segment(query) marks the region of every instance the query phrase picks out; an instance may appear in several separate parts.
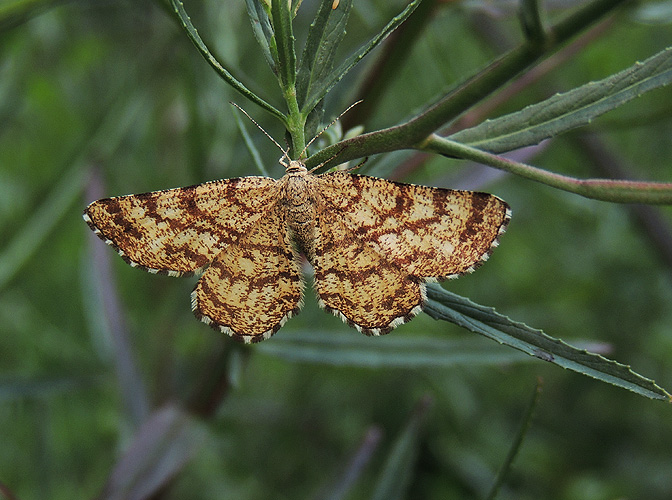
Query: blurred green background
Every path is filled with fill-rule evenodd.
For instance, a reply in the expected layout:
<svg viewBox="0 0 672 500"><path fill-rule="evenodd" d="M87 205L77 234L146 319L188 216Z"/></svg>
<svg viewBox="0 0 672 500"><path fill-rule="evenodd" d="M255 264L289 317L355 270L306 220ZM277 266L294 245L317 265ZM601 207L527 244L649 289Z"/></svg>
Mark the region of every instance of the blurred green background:
<svg viewBox="0 0 672 500"><path fill-rule="evenodd" d="M530 429L498 498L585 500L672 498L672 407L518 354L423 314L383 338L365 338L319 308L309 286L304 311L261 346L241 346L193 319L188 296L196 280L151 275L131 268L89 231L80 214L96 198L195 184L212 179L258 174L235 123L229 101L240 103L279 141L284 135L279 125L223 85L159 2L106 1L40 2L0 1L0 484L21 499L125 498L118 492L149 491L133 498L247 499L370 498L390 484L389 498L484 498L515 437L539 378L544 384ZM443 286L575 345L590 346L672 390L672 213L671 209L623 206L590 200L461 162L404 153L370 159L363 172L429 185L487 190L509 201L515 215L499 249L479 272ZM394 70L377 106L360 120L367 130L394 125L454 82L466 77L521 39L513 5L505 2L426 2L431 12L408 51L389 63ZM587 127L516 154L535 165L584 178L616 175L607 168L621 168L627 178L672 182L672 91L668 88L645 95ZM626 8L468 117L477 120L507 112L625 68L672 44L670 1ZM210 48L255 92L281 108L277 84L255 42L243 2L212 1L184 5ZM382 345L412 346L414 342L453 342L477 354L458 358L452 366L432 367L409 360L401 367L382 356L368 367L322 362L319 349L310 362L295 360L281 348L294 337L336 339L364 352ZM342 55L366 41L406 4L400 1L355 1ZM368 78L376 78L376 51L330 94L326 111L333 117L360 96ZM279 150L247 123L271 176L280 177ZM317 2L305 0L294 25L300 47ZM578 2L550 1L546 6L551 20L576 7Z"/></svg>

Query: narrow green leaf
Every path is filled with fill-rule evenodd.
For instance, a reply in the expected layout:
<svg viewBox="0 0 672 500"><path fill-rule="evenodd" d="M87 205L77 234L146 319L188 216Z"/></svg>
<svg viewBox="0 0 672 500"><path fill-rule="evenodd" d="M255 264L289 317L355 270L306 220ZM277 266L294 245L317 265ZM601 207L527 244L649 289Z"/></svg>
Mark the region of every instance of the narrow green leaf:
<svg viewBox="0 0 672 500"><path fill-rule="evenodd" d="M345 35L347 23L353 0L342 0L336 10L332 8L333 0L322 0L315 19L311 25L302 56L297 76L297 98L299 105L303 106L306 96L314 85L319 86L329 75L333 68L333 63L336 51Z"/></svg>
<svg viewBox="0 0 672 500"><path fill-rule="evenodd" d="M98 498L104 500L152 498L194 455L206 437L205 428L178 407L168 405L163 408L155 411L136 433L131 444L114 468L102 492Z"/></svg>
<svg viewBox="0 0 672 500"><path fill-rule="evenodd" d="M307 95L306 99L301 108L302 114L306 115L312 110L334 85L340 81L348 72L372 50L379 44L393 31L410 16L422 0L413 0L400 14L396 16L384 27L382 31L375 36L347 59L335 70L321 81L320 85L314 84Z"/></svg>
<svg viewBox="0 0 672 500"><path fill-rule="evenodd" d="M627 389L647 398L672 400L672 396L653 381L633 372L630 367L605 358L599 355L569 345L542 332L497 313L494 309L477 304L466 298L453 294L434 284L427 287L428 302L424 311L435 319L448 321L530 355L613 385Z"/></svg>
<svg viewBox="0 0 672 500"><path fill-rule="evenodd" d="M571 129L588 124L595 118L630 101L646 92L669 84L672 80L672 48L667 48L643 62L634 65L620 72L602 80L589 83L563 94L558 94L542 102L530 106L520 111L492 120L488 120L475 127L461 131L449 137L452 140L494 153L504 152L535 144Z"/></svg>
<svg viewBox="0 0 672 500"><path fill-rule="evenodd" d="M245 85L234 77L227 69L223 67L209 50L201 38L185 10L181 0L170 0L172 6L177 17L188 36L204 58L223 80L244 96L277 117L284 123L286 122L284 114L248 89Z"/></svg>
<svg viewBox="0 0 672 500"><path fill-rule="evenodd" d="M303 106L308 92L313 83L319 81L324 78L332 71L334 58L337 48L344 36L352 0L345 0L339 4L337 9L333 9L333 0L322 0L314 21L310 27L306 42L297 74L297 103L299 107ZM312 138L318 132L324 113L324 100L320 100L307 116L305 127L305 135Z"/></svg>
<svg viewBox="0 0 672 500"><path fill-rule="evenodd" d="M330 159L338 152L339 163L379 153L412 148L424 148L426 141L436 130L459 116L497 90L542 58L546 56L573 37L577 35L624 4L628 0L594 0L585 4L574 13L549 27L548 32L553 34L542 47L530 47L529 43L525 42L495 60L463 81L447 90L441 97L426 104L423 112L404 123L362 135L356 138L325 148L307 159L306 166L312 168L318 165L324 165L326 169L332 167ZM311 99L303 108L310 109ZM333 73L339 75L340 68ZM320 101L318 95L315 102ZM347 61L341 67L347 66Z"/></svg>
<svg viewBox="0 0 672 500"><path fill-rule="evenodd" d="M315 106L306 119L304 128L307 141L309 141L319 133L323 124L324 112L324 99ZM321 149L319 144L315 144L317 150ZM308 152L310 155L310 147Z"/></svg>
<svg viewBox="0 0 672 500"><path fill-rule="evenodd" d="M270 47L273 36L273 30L267 13L261 0L246 0L247 11L251 22L254 35L262 49L262 51L273 73L277 74L277 64L272 55Z"/></svg>
<svg viewBox="0 0 672 500"><path fill-rule="evenodd" d="M393 500L405 498L417 457L417 450L422 428L432 400L428 397L424 397L419 402L402 432L397 438L391 451L387 458L377 482L371 500Z"/></svg>
<svg viewBox="0 0 672 500"><path fill-rule="evenodd" d="M287 0L272 0L271 5L272 22L274 33L274 38L277 49L278 65L278 75L281 81L281 85L286 90L293 89L296 81L296 68L295 39L293 34L292 17Z"/></svg>
<svg viewBox="0 0 672 500"><path fill-rule="evenodd" d="M424 337L405 337L398 335L388 335L383 338L362 336L349 330L341 332L323 332L303 331L275 337L273 342L263 343L256 347L258 351L293 362L303 362L339 366L355 366L375 369L392 368L445 368L457 366L496 365L525 361L532 359L514 351L502 349L498 346L476 337L464 339L448 339Z"/></svg>

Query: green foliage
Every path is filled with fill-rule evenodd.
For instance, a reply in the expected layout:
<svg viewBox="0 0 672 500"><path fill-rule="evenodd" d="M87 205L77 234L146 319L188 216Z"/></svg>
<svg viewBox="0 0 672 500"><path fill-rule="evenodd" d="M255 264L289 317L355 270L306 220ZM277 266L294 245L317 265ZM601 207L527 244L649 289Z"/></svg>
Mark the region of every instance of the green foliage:
<svg viewBox="0 0 672 500"><path fill-rule="evenodd" d="M657 399L670 400L671 395L651 381L632 372L629 368L582 349L578 349L538 331L499 314L493 309L476 304L466 298L457 296L437 286L430 286L428 290L428 304L425 311L433 318L452 322L469 330L548 362L630 390L641 395Z"/></svg>
<svg viewBox="0 0 672 500"><path fill-rule="evenodd" d="M597 117L649 91L669 84L672 80L672 48L667 48L643 62L597 82L592 82L562 94L558 94L539 103L527 107L521 111L492 120L488 120L476 126L451 135L451 139L494 153L504 152L540 143L542 140L554 137L576 127L588 125Z"/></svg>
<svg viewBox="0 0 672 500"><path fill-rule="evenodd" d="M672 229L669 209L598 202L587 199L668 204L672 195L669 88L672 35L663 17L651 24L652 4L624 7L620 0L595 0L557 13L532 0L519 5L407 1L313 1L181 2L94 4L10 0L0 3L0 370L0 496L24 498L547 498L551 499L670 498L671 409L651 399L669 400L672 323ZM364 125L365 133L319 137L305 162L312 167L371 157L364 167L370 173L413 182L494 191L514 206L512 225L491 260L474 275L429 289L428 312L383 338L365 338L319 310L309 292L306 308L270 341L244 347L211 332L192 318L187 297L194 281L140 274L92 237L79 217L84 204L99 197L192 184L215 178L265 173L281 175L276 146L249 128L226 103L242 96L254 105L245 107L276 139L286 132L293 156L300 155L317 131L355 101L364 101L340 119L345 131ZM515 175L469 177L482 169L463 160L477 161Z"/></svg>

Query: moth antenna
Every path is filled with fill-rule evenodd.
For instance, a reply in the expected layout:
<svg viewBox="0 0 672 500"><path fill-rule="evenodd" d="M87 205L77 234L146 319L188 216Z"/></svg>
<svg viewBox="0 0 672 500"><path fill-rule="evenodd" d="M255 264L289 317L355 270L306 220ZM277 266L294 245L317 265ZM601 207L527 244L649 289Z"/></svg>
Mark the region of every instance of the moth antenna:
<svg viewBox="0 0 672 500"><path fill-rule="evenodd" d="M285 149L267 132L247 113L244 109L234 102L230 101L230 103L243 113L247 118L261 130L263 134L271 140L283 153L283 159L285 158L289 160L288 154L289 152L289 148Z"/></svg>
<svg viewBox="0 0 672 500"><path fill-rule="evenodd" d="M360 168L368 161L368 157L364 157L359 163L354 166L347 169L346 172L350 172L354 170L356 170Z"/></svg>
<svg viewBox="0 0 672 500"><path fill-rule="evenodd" d="M306 153L309 146L317 139L329 128L335 124L339 119L355 106L362 102L362 100L358 100L349 106L327 125L316 135L308 142L301 153L300 157L303 157ZM329 161L334 158L332 157Z"/></svg>
<svg viewBox="0 0 672 500"><path fill-rule="evenodd" d="M345 146L341 148L334 154L331 157L309 170L309 174L320 168L331 161L338 156L341 152L347 148L347 146Z"/></svg>

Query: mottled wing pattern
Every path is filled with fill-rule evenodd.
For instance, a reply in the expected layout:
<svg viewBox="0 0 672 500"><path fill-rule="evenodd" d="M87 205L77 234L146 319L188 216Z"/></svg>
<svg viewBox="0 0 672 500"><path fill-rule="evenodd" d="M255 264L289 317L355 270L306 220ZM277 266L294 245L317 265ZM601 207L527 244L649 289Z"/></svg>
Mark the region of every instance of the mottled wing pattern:
<svg viewBox="0 0 672 500"><path fill-rule="evenodd" d="M322 306L366 334L384 334L419 313L425 303L425 282L471 272L488 257L511 216L507 204L493 195L402 184L343 172L312 176L300 161L289 161L286 175L279 181L263 177L249 177L211 182L190 187L98 200L87 207L83 217L93 230L134 267L175 276L204 272L192 293L192 308L197 318L242 342L256 342L272 336L301 307L303 288L296 245L306 251L315 269L315 286Z"/></svg>
<svg viewBox="0 0 672 500"><path fill-rule="evenodd" d="M490 194L425 187L396 183L381 179L339 172L320 175L320 205L314 264L316 290L325 308L341 316L352 325L368 334L384 334L419 313L425 302L425 281L453 277L472 271L488 257L508 222L510 211L505 202Z"/></svg>
<svg viewBox="0 0 672 500"><path fill-rule="evenodd" d="M228 245L219 253L200 279L192 294L192 308L198 318L223 332L247 343L260 341L270 337L293 315L297 313L302 305L303 283L300 272L299 258L290 240L289 229L285 220L285 211L280 209L275 200L266 211L266 215L246 230L246 234Z"/></svg>
<svg viewBox="0 0 672 500"><path fill-rule="evenodd" d="M238 241L248 228L262 219L277 195L274 179L262 177L246 177L210 182L194 186L98 200L87 207L84 213L84 219L99 237L114 247L131 266L142 268L150 272L179 276L201 272L215 257L223 246Z"/></svg>
<svg viewBox="0 0 672 500"><path fill-rule="evenodd" d="M420 312L424 297L424 284L391 261L364 241L361 236L351 229L337 210L322 210L318 216L317 233L315 243L315 255L312 262L315 273L315 289L320 298L319 302L322 307L339 316L350 325L367 334L379 335L387 333L398 325L407 321Z"/></svg>
<svg viewBox="0 0 672 500"><path fill-rule="evenodd" d="M491 194L467 191L460 191L397 183L377 178L338 172L321 175L321 195L325 209L339 211L344 223L358 238L363 239L386 258L415 277L427 279L442 279L454 277L472 271L488 258L492 250L498 243L498 237L505 231L510 215L509 207L504 201Z"/></svg>

